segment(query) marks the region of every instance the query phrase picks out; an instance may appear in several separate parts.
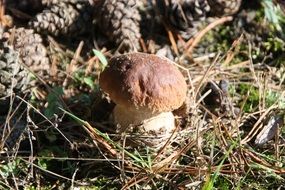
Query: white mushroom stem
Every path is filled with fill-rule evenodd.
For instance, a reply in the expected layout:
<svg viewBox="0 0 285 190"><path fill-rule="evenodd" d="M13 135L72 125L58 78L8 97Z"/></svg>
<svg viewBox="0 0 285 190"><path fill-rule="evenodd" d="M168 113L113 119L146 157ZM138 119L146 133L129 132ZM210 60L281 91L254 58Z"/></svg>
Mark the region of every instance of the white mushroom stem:
<svg viewBox="0 0 285 190"><path fill-rule="evenodd" d="M146 109L141 109L143 108L137 109L133 108L133 109L128 108L118 105L117 104L114 110L114 119L117 124L119 124L118 133L126 131L130 132L135 131L145 132L148 134L160 135L161 134L168 134L172 132L175 128L175 121L173 113L171 112L152 113L150 110Z"/></svg>

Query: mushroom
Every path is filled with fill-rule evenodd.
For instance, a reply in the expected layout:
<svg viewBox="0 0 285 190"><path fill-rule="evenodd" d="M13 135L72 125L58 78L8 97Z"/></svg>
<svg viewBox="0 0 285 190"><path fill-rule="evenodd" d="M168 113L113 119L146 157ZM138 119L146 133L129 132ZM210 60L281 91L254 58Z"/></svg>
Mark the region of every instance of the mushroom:
<svg viewBox="0 0 285 190"><path fill-rule="evenodd" d="M103 91L105 91L115 103L116 105L113 111L114 121L118 124L117 133L127 132L132 133L137 132L140 136L145 135L150 135L156 137L160 135L168 137L170 136L175 128L175 119L172 111L180 107L183 103L186 97L187 85L182 74L174 64L169 59L150 54L142 53L129 53L111 58L108 65L100 75L99 84Z"/></svg>

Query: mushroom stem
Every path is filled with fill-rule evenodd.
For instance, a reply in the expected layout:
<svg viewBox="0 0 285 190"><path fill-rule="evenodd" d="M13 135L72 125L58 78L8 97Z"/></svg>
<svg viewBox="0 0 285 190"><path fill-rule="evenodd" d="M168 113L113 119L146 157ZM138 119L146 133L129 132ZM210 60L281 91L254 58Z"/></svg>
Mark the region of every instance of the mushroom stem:
<svg viewBox="0 0 285 190"><path fill-rule="evenodd" d="M171 112L152 113L150 110L140 108L138 109L134 109L123 107L125 106L116 105L115 109L114 110L114 118L115 122L119 124L119 126L117 130L119 133L127 131L130 132L145 132L149 134L164 134L171 133L175 128L175 121L173 113Z"/></svg>

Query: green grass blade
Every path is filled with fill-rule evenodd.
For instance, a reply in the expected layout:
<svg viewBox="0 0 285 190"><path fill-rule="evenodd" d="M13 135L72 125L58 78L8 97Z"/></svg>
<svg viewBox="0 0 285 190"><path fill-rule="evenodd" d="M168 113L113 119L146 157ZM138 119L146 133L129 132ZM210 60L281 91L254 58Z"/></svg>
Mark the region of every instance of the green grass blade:
<svg viewBox="0 0 285 190"><path fill-rule="evenodd" d="M101 63L102 63L104 69L108 64L108 62L106 58L102 52L95 49L93 49L93 53L97 56Z"/></svg>

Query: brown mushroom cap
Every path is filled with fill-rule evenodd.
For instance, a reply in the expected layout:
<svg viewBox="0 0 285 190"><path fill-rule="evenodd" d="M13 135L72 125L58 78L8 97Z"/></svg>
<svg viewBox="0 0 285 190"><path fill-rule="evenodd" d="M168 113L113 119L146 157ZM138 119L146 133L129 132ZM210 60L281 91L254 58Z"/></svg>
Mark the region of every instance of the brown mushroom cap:
<svg viewBox="0 0 285 190"><path fill-rule="evenodd" d="M101 74L100 76L99 83L101 87L110 97L115 103L126 107L147 108L153 112L159 112L170 111L179 108L182 104L186 97L187 86L184 78L182 74L174 64L168 59L149 54L141 53L132 53L113 57L109 62L109 64Z"/></svg>

